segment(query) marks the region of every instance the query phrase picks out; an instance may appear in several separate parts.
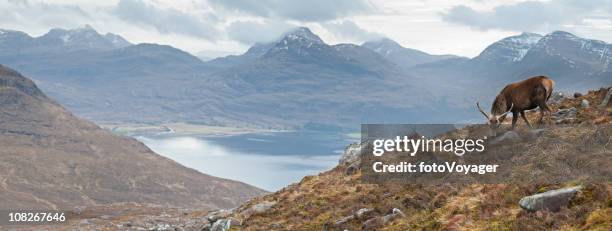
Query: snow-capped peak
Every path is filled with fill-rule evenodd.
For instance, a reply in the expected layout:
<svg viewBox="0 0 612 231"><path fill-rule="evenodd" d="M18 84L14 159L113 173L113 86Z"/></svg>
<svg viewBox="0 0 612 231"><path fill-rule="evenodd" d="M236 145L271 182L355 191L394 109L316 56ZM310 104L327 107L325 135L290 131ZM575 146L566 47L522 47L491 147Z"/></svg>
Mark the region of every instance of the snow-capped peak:
<svg viewBox="0 0 612 231"><path fill-rule="evenodd" d="M94 28L89 25L84 25L84 26L77 28L66 30L67 29L56 28L52 29L46 34L39 38L43 44L50 45L59 45L71 48L91 48L104 49L125 47L131 45L130 43L118 35L108 33L104 35L99 34Z"/></svg>
<svg viewBox="0 0 612 231"><path fill-rule="evenodd" d="M543 36L538 34L525 32L519 35L508 37L498 41L487 47L478 57L478 59L491 60L497 60L505 62L517 62L523 59L529 50L542 39Z"/></svg>
<svg viewBox="0 0 612 231"><path fill-rule="evenodd" d="M320 38L320 37L311 32L307 27L299 27L295 29L291 31L290 31L284 35L282 40L281 41L286 39L291 40L297 40L306 41L314 43L324 43Z"/></svg>

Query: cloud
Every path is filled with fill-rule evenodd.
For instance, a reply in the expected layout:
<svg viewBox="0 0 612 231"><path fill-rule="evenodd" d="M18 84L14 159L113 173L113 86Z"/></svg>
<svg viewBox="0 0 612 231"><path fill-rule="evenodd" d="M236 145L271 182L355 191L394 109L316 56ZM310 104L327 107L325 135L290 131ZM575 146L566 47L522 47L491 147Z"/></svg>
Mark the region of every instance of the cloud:
<svg viewBox="0 0 612 231"><path fill-rule="evenodd" d="M311 0L307 1L297 0L261 0L257 1L243 0L210 0L209 2L215 7L227 10L240 12L267 18L279 18L292 20L296 20L304 22L317 22L333 20L348 16L372 12L376 9L367 0L336 0L332 1L324 0Z"/></svg>
<svg viewBox="0 0 612 231"><path fill-rule="evenodd" d="M533 1L527 1L509 5L503 5L495 7L492 11L479 11L464 5L453 6L449 11L442 14L443 20L448 22L466 25L480 30L497 29L521 31L527 31L550 30L561 28L568 24L582 24L585 18L599 15L605 17L612 17L612 0L577 1L575 0L552 0L547 2Z"/></svg>
<svg viewBox="0 0 612 231"><path fill-rule="evenodd" d="M367 31L363 29L353 22L352 21L344 20L345 21L333 22L325 23L324 26L326 29L336 36L345 39L355 41L367 41L377 39L385 36L377 33Z"/></svg>
<svg viewBox="0 0 612 231"><path fill-rule="evenodd" d="M63 4L47 3L43 1L31 1L27 0L23 1L9 1L0 1L0 20L3 24L26 25L33 28L36 30L48 29L49 27L68 26L75 26L84 24L91 20L92 16L85 11L80 7L75 5Z"/></svg>
<svg viewBox="0 0 612 231"><path fill-rule="evenodd" d="M257 42L269 42L277 39L283 34L296 26L280 21L276 21L266 20L264 22L250 21L236 21L231 23L226 29L227 34L230 38L239 42L247 45L251 45Z"/></svg>
<svg viewBox="0 0 612 231"><path fill-rule="evenodd" d="M173 33L208 39L216 39L220 32L213 26L216 20L214 15L204 15L205 18L198 17L187 12L180 11L172 8L159 8L139 0L120 0L115 9L114 12L118 17L125 21L151 26L161 33L166 34Z"/></svg>

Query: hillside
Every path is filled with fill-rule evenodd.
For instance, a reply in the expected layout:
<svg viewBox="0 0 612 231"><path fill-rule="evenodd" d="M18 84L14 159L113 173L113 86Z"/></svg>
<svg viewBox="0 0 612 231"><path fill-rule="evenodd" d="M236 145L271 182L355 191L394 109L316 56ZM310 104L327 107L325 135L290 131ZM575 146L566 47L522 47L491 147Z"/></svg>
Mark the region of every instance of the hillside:
<svg viewBox="0 0 612 231"><path fill-rule="evenodd" d="M578 150L582 161L580 166L564 166L563 173L579 174L581 167L599 168L606 172L607 180L611 180L612 153L609 149L612 135L612 101L603 109L597 109L609 89L602 89L576 99L567 99L555 105L555 109L579 108L575 118L547 126L539 137L508 145L526 148L525 156L519 155L513 158L515 171L522 172L511 178L507 184L472 184L464 186L449 184L434 186L385 184L364 184L361 180L361 171L354 172L348 171L350 162L341 163L338 167L318 175L306 177L299 183L272 194L250 201L236 210L234 216L242 221L241 230L258 230L264 227L276 230L341 230L345 229L354 230L504 230L541 230L545 229L566 230L609 230L612 226L612 204L612 184L608 182L583 180L553 183L525 178L529 171L550 168L560 159L573 158ZM582 185L583 189L571 200L568 207L556 212L546 211L528 212L520 208L518 203L521 198L532 194L575 185ZM256 214L248 213L256 204L271 203L270 208ZM585 99L594 105L583 110L579 103ZM522 136L530 134L523 128L518 132ZM536 114L531 112L530 118L535 122ZM347 152L352 152L356 149L352 146L347 148ZM538 147L549 147L542 153ZM402 213L392 212L398 208ZM595 162L587 164L590 160Z"/></svg>
<svg viewBox="0 0 612 231"><path fill-rule="evenodd" d="M35 208L71 209L82 206L106 205L116 203L131 202L163 206L193 208L230 208L254 196L261 195L264 191L243 183L206 175L178 164L153 152L141 143L133 139L114 135L90 122L78 118L44 95L32 81L13 70L0 65L0 147L0 205L1 209Z"/></svg>
<svg viewBox="0 0 612 231"><path fill-rule="evenodd" d="M612 98L605 107L600 107L602 101L612 89L604 88L576 98L554 98L551 105L556 117L541 130L537 129L529 131L522 122L517 132L520 138L519 142L510 140L501 143L501 150L522 150L514 153L511 162L514 174L503 183L489 184L474 183L465 185L457 184L418 185L414 184L369 184L362 180L363 171L355 167L359 160L359 144L348 145L338 167L317 175L304 177L300 182L288 186L274 193L255 198L232 210L220 210L209 213L201 210L162 210L143 207L124 207L106 208L102 211L121 211L109 218L101 218L99 208L92 208L84 212L67 226L73 229L84 228L92 229L99 228L121 229L126 227L165 230L179 229L194 230L610 230L612 226L612 186L610 182L612 174L612 154L609 150L612 136ZM531 211L521 208L522 199L534 194L553 192L557 189L574 190L573 186L580 186L564 206L561 198L559 209ZM575 180L559 182L550 182L532 177L547 172L564 174ZM596 169L601 175L594 179L584 174L583 168ZM539 112L528 112L528 117L534 124ZM583 100L589 101L590 106L584 109L581 105Z"/></svg>

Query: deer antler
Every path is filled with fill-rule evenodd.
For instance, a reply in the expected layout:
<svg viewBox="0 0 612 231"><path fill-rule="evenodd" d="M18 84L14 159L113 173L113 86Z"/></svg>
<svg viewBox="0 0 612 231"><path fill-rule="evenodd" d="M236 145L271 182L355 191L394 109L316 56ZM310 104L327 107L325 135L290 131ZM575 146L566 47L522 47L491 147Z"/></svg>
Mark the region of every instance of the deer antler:
<svg viewBox="0 0 612 231"><path fill-rule="evenodd" d="M491 117L480 107L479 102L478 101L476 104L479 111L488 119Z"/></svg>

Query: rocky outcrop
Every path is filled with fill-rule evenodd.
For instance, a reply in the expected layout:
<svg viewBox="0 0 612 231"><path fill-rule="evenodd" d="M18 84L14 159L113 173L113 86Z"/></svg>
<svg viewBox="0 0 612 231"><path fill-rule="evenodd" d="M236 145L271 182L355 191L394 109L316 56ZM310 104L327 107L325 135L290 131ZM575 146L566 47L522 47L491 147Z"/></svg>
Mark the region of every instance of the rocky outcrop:
<svg viewBox="0 0 612 231"><path fill-rule="evenodd" d="M556 112L552 114L553 119L554 119L557 124L571 122L575 120L577 115L578 109L574 107L572 107L570 108L564 109L560 109Z"/></svg>
<svg viewBox="0 0 612 231"><path fill-rule="evenodd" d="M407 216L399 209L395 208L393 208L390 214L384 215L386 216L372 218L363 223L363 230L376 230L390 222L399 217L403 217Z"/></svg>
<svg viewBox="0 0 612 231"><path fill-rule="evenodd" d="M246 219L254 215L263 213L267 211L274 206L278 202L272 201L264 201L262 202L254 205L244 210L239 214Z"/></svg>
<svg viewBox="0 0 612 231"><path fill-rule="evenodd" d="M546 192L533 195L522 198L519 202L519 205L524 209L531 212L540 210L544 210L557 211L562 207L566 207L570 200L581 188L581 186L575 186L577 187L566 188L548 191Z"/></svg>
<svg viewBox="0 0 612 231"><path fill-rule="evenodd" d="M345 166L346 168L346 174L350 174L348 175L354 174L358 170L361 163L361 148L362 144L356 143L352 143L354 144L351 144L346 147L344 152L339 161L339 165L341 166Z"/></svg>
<svg viewBox="0 0 612 231"><path fill-rule="evenodd" d="M496 137L493 141L492 139L491 144L507 143L516 142L520 141L521 139L520 135L517 132L513 131L508 131L503 134L503 135Z"/></svg>
<svg viewBox="0 0 612 231"><path fill-rule="evenodd" d="M355 213L335 221L334 224L337 227L341 227L351 221L356 219L361 220L362 220L369 216L374 212L374 209L370 208L362 208L358 210Z"/></svg>
<svg viewBox="0 0 612 231"><path fill-rule="evenodd" d="M599 106L599 108L604 108L609 105L610 101L610 100L612 97L612 88L611 86L608 90L601 103Z"/></svg>
<svg viewBox="0 0 612 231"><path fill-rule="evenodd" d="M235 218L231 217L229 218L221 219L216 221L212 224L208 230L209 231L228 231L233 227L239 227L242 223L241 221Z"/></svg>

